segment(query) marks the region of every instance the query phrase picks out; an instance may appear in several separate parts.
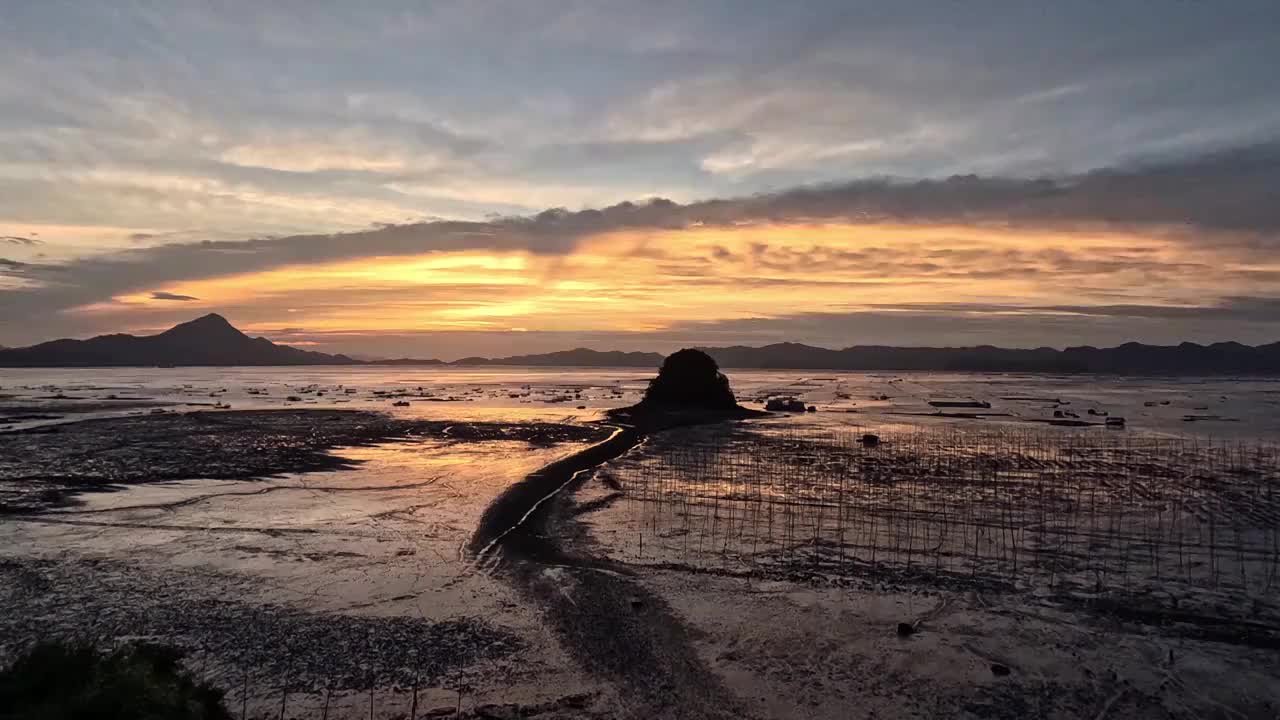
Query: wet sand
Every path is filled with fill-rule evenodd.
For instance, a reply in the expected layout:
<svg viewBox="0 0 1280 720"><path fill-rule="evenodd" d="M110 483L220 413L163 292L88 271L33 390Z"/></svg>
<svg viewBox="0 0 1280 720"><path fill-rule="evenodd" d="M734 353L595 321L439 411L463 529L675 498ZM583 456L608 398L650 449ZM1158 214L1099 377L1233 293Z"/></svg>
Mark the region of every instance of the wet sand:
<svg viewBox="0 0 1280 720"><path fill-rule="evenodd" d="M1035 597L1014 586L974 575L949 584L932 572L900 573L893 567L869 568L850 576L817 575L807 568L762 569L759 573L667 562L627 562L617 548L598 544L628 526L618 518L623 487L587 471L634 451L646 439L643 432L621 427L613 438L531 475L492 505L471 547L479 562L493 568L541 611L572 658L587 672L614 687L620 703L599 708L610 717L728 718L965 717L1273 717L1280 704L1269 654L1275 650L1274 617L1261 622L1157 606L1144 615L1141 600L1112 606L1101 598ZM614 521L591 521L597 513Z"/></svg>
<svg viewBox="0 0 1280 720"><path fill-rule="evenodd" d="M260 416L225 413L214 423L175 414L128 417L130 432L112 433L108 422L73 442L33 432L10 436L53 449L58 474L114 481L61 484L75 504L49 504L0 518L1 656L42 634L85 635L107 641L143 637L180 644L191 652L187 663L229 690L230 706L257 717L315 717L327 707L329 717L408 716L447 716L568 718L643 717L1275 717L1280 700L1272 649L1257 643L1273 634L1270 606L1254 608L1260 619L1231 625L1231 635L1199 635L1185 623L1064 603L1014 587L940 582L881 563L847 575L781 565L773 571L742 572L721 549L709 565L660 556L681 539L663 526L636 548L639 499L617 470L659 449L645 432L615 424L505 423L458 411L466 419L396 418L421 424L370 426L356 412L316 435L306 430L313 410ZM162 478L133 470L173 453L167 432L132 432L152 421L157 428L215 427L217 432L186 434L200 450ZM820 414L748 421L743 425L793 443L796 433L829 421ZM268 450L242 453L255 471L219 475L218 450L230 439ZM23 479L42 463L0 456ZM293 473L286 461L315 457L319 471ZM100 484L117 492L76 492ZM677 441L697 432L674 430Z"/></svg>
<svg viewBox="0 0 1280 720"><path fill-rule="evenodd" d="M362 444L326 451L344 469L259 476L244 466L220 479L200 478L201 465L189 465L190 481L142 477L112 493L78 494L77 504L0 517L0 658L41 636L85 637L111 643L127 639L151 639L185 648L188 665L229 692L229 704L251 717L278 717L282 702L291 716L311 716L329 705L329 717L368 716L371 693L378 718L408 712L416 695L420 714L512 704L552 714L580 707L603 690L575 667L518 596L468 563L464 548L488 502L525 475L570 453L606 431L582 426L448 423L411 426L422 433L371 443L367 433L322 435L323 441L360 439ZM234 429L209 443L212 448L253 436L270 438L294 421L305 425L308 413L287 412L267 414L275 429L253 422L262 433ZM130 422L162 424L205 421L158 416ZM356 427L367 413L343 414L335 425ZM262 416L225 413L220 428ZM144 434L128 435L131 453L144 446Z"/></svg>

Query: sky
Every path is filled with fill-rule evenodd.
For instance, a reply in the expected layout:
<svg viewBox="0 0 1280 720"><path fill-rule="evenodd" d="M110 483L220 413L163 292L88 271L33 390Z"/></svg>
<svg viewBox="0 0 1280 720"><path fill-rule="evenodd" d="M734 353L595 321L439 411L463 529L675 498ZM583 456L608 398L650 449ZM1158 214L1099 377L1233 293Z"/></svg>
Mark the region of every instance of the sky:
<svg viewBox="0 0 1280 720"><path fill-rule="evenodd" d="M0 346L115 332L149 333L212 311L248 332L311 349L381 357L504 355L575 348L669 351L681 346L767 343L1050 346L1280 340L1280 14L1275 0L1008 2L706 1L245 2L4 0L0 26Z"/></svg>

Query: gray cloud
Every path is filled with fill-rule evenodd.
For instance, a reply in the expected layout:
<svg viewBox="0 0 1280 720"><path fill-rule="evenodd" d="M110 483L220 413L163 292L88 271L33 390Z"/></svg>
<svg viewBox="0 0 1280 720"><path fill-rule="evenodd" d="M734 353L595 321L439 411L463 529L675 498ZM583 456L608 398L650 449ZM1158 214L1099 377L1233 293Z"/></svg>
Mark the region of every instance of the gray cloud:
<svg viewBox="0 0 1280 720"><path fill-rule="evenodd" d="M748 195L809 182L874 175L936 178L963 171L998 176L1076 173L1152 153L1183 154L1270 138L1280 129L1280 51L1273 39L1280 8L1268 0L1175 4L1136 0L1103 3L987 2L920 5L823 0L784 7L759 0L645 4L609 0L593 3L382 3L374 10L321 0L306 14L286 5L223 7L34 3L14 11L0 30L8 61L0 76L0 216L57 224L106 222L147 232L194 225L222 232L336 231L430 215L475 219L490 212L525 213L550 205L599 206L656 192L681 200Z"/></svg>
<svg viewBox="0 0 1280 720"><path fill-rule="evenodd" d="M1280 229L1280 143L1268 143L1181 160L1150 162L1057 178L1031 179L985 178L971 175L915 182L875 180L805 188L741 200L713 201L690 206L691 214L708 220L733 218L765 219L834 218L961 222L1023 222L1039 225L1095 223L1184 226L1202 230L1218 230L1267 235Z"/></svg>
<svg viewBox="0 0 1280 720"><path fill-rule="evenodd" d="M150 295L150 299L161 300L176 301L187 302L200 300L197 297L161 291L153 291Z"/></svg>
<svg viewBox="0 0 1280 720"><path fill-rule="evenodd" d="M1231 323L1252 322L1274 325L1280 333L1280 296L1227 296L1217 304L1196 306L1125 304L1103 305L1026 305L957 303L900 304L896 305L878 304L870 306L877 309L928 314L1007 315L1014 312L1036 315L1060 315L1089 318L1160 320L1223 321Z"/></svg>
<svg viewBox="0 0 1280 720"><path fill-rule="evenodd" d="M43 244L43 241L33 238L18 236L0 236L0 242L13 245L25 246L29 247Z"/></svg>

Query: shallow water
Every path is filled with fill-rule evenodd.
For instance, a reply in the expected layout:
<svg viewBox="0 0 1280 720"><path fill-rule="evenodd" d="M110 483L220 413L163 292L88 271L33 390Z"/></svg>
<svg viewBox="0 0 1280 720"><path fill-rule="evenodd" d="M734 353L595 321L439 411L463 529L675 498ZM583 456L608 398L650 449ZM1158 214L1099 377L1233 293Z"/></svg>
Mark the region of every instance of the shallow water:
<svg viewBox="0 0 1280 720"><path fill-rule="evenodd" d="M472 420L525 421L529 420L578 421L598 418L600 410L636 403L654 371L642 369L366 367L274 368L171 368L0 369L0 427L18 427L52 421L23 415L87 417L148 411L160 404L175 410L206 408L225 403L235 409L288 406L376 408L399 416ZM1093 423L1092 427L1069 428L1075 432L1099 430L1105 414L1127 418L1127 430L1202 437L1280 439L1280 379L1178 378L1019 374L891 373L732 370L728 374L739 398L746 406L761 407L769 396L793 396L817 408L817 413L773 422L842 426L935 423L995 423L1055 421ZM989 401L991 408L937 410L928 401L944 399ZM965 414L982 417L947 417Z"/></svg>

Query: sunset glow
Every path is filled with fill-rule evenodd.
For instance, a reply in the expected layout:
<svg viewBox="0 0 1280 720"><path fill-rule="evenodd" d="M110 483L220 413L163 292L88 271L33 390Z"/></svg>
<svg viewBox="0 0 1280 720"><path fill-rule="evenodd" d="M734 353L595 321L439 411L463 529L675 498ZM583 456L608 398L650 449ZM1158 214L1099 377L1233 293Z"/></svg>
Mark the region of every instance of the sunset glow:
<svg viewBox="0 0 1280 720"><path fill-rule="evenodd" d="M976 14L948 6L926 24L910 9L870 13L855 23L838 7L654 9L620 21L604 4L566 9L406 8L388 23L374 13L322 13L306 20L267 6L226 24L189 9L80 10L34 9L2 36L13 59L0 82L0 328L0 346L111 332L155 332L202 313L217 312L251 332L328 351L442 357L564 347L670 350L686 344L761 343L1054 346L1140 342L1270 342L1280 335L1280 201L1280 104L1274 92L1275 47L1264 19L1184 2L1166 14L1178 42L1164 45L1145 12L1061 7ZM66 54L69 28L115 29L114 33L76 33L77 53ZM134 39L137 28L156 28L173 46ZM1115 41L1099 44L1098 27L1115 28Z"/></svg>
<svg viewBox="0 0 1280 720"><path fill-rule="evenodd" d="M873 224L774 224L645 231L617 231L584 238L568 255L542 255L525 251L491 252L461 251L301 265L158 286L83 307L79 311L131 314L135 318L172 311L174 297L188 298L183 311L255 306L280 309L246 328L267 333L281 327L304 327L313 332L396 332L483 330L654 332L683 323L784 316L805 312L907 311L938 303L1006 306L1003 315L1026 314L1024 307L1098 305L1152 301L1171 306L1190 305L1211 294L1260 292L1246 276L1280 270L1275 264L1226 263L1181 241L1172 232L1139 232L1101 229L1039 230L1017 227L931 226L881 223Z"/></svg>

